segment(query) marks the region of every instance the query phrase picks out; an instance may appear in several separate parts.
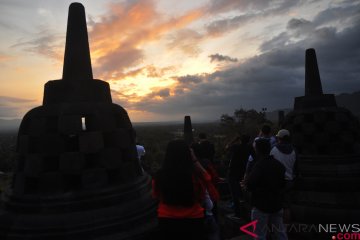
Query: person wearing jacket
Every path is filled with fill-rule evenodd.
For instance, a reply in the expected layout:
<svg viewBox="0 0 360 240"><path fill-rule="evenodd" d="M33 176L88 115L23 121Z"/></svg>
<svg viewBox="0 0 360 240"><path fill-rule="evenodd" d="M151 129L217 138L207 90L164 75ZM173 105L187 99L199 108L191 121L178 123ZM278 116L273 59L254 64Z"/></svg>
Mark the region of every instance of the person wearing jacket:
<svg viewBox="0 0 360 240"><path fill-rule="evenodd" d="M252 194L251 199L252 208L251 215L252 221L257 221L257 225L254 231L258 238L258 240L265 240L269 229L274 237L273 239L282 240L286 240L287 236L285 227L283 223L283 189L285 185L285 181L284 177L285 173L285 167L278 161L273 158L269 155L271 148L270 141L261 138L255 141L255 151L257 160L245 183L246 188Z"/></svg>
<svg viewBox="0 0 360 240"><path fill-rule="evenodd" d="M290 140L290 132L285 129L280 129L276 136L277 138L277 144L271 149L270 155L284 165L285 169L286 169L285 174L285 179L286 185L284 191L284 218L286 222L290 221L290 215L291 194L294 184L294 180L296 176L297 166L297 155L295 150Z"/></svg>

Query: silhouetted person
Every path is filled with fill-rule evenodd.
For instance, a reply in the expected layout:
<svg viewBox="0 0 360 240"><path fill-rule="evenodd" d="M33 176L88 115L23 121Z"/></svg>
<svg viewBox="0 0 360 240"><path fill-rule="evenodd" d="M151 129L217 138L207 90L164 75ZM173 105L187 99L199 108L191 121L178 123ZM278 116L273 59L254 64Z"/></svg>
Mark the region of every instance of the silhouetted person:
<svg viewBox="0 0 360 240"><path fill-rule="evenodd" d="M229 186L232 196L234 207L235 216L240 218L240 205L239 198L243 198L242 191L240 187L240 181L242 181L244 176L247 162L249 157L253 151L252 147L249 143L251 137L247 135L243 135L236 140L240 140L240 143L235 143L237 142L229 143L232 145L227 147L231 154L231 158L229 166L228 175L228 180Z"/></svg>
<svg viewBox="0 0 360 240"><path fill-rule="evenodd" d="M276 144L276 139L271 133L271 128L269 125L265 124L266 125L263 125L260 131L258 136L254 139L253 146L254 149L255 147L255 142L259 139L264 139L268 141L269 141L271 148L275 146ZM250 171L251 173L252 168L254 165L256 161L256 155L250 155L248 161L246 168L246 173L247 175Z"/></svg>
<svg viewBox="0 0 360 240"><path fill-rule="evenodd" d="M196 157L199 161L204 169L210 174L212 181L213 186L217 189L218 184L220 181L220 179L214 163L215 149L214 144L211 143L207 138L206 134L204 133L200 133L199 136L199 141L196 143L192 144L192 147L194 151ZM212 199L214 207L213 208L213 213L216 220L217 218L217 203L218 199Z"/></svg>
<svg viewBox="0 0 360 240"><path fill-rule="evenodd" d="M280 129L276 136L278 143L271 149L270 155L284 165L285 169L286 169L285 174L285 179L286 185L285 190L284 213L284 218L287 223L290 219L290 214L291 194L294 184L294 180L296 175L296 171L297 155L295 150L290 140L290 132L285 129Z"/></svg>
<svg viewBox="0 0 360 240"><path fill-rule="evenodd" d="M199 138L199 142L198 143L200 147L200 152L201 158L203 158L207 159L212 163L214 163L215 152L215 148L214 144L210 142L207 138L207 135L204 133L200 133L198 137Z"/></svg>
<svg viewBox="0 0 360 240"><path fill-rule="evenodd" d="M200 133L199 136L199 140L197 143L193 143L191 147L192 147L197 158L201 164L208 172L211 175L213 184L216 186L220 180L214 164L215 149L214 144L211 143L207 138L206 134L204 133Z"/></svg>
<svg viewBox="0 0 360 240"><path fill-rule="evenodd" d="M286 231L283 222L283 205L284 201L283 196L283 191L285 184L284 176L285 174L285 167L278 161L273 158L269 155L271 148L270 142L267 139L261 138L255 141L255 151L257 160L245 183L247 190L252 193L251 200L252 207L251 216L251 220L257 220L257 225L254 231L259 240L266 240L267 230L268 226L273 231L272 234L275 235L273 239L282 240L287 239Z"/></svg>
<svg viewBox="0 0 360 240"><path fill-rule="evenodd" d="M204 210L203 206L206 196L206 189L212 196L211 181L211 177L202 167L184 140L176 140L169 142L167 147L163 164L160 170L157 172L153 181L153 195L159 200L158 213L160 239L204 239Z"/></svg>

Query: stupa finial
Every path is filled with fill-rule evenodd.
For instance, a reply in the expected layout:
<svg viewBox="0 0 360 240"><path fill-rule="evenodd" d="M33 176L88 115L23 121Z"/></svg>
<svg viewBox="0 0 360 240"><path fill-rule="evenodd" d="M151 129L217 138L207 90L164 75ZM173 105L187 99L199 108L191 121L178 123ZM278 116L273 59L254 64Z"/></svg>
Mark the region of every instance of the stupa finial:
<svg viewBox="0 0 360 240"><path fill-rule="evenodd" d="M64 58L63 75L63 80L80 81L93 79L89 46L87 29L85 11L84 6L80 3L74 2L69 7L68 20L67 27L66 42Z"/></svg>
<svg viewBox="0 0 360 240"><path fill-rule="evenodd" d="M318 67L316 54L315 49L311 48L306 50L305 69L305 96L318 96L323 94L321 81Z"/></svg>
<svg viewBox="0 0 360 240"><path fill-rule="evenodd" d="M189 145L191 145L192 142L193 144L193 131L192 127L191 118L190 116L185 116L184 119L184 138L185 142Z"/></svg>

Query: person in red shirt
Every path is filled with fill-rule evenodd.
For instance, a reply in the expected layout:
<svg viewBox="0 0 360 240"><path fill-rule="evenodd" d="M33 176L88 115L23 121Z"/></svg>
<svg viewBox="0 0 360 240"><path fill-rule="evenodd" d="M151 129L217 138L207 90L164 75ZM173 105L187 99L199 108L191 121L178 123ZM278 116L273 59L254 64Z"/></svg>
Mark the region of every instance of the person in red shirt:
<svg viewBox="0 0 360 240"><path fill-rule="evenodd" d="M153 197L159 200L157 212L159 227L159 239L195 239L200 240L204 239L204 232L203 228L204 220L204 210L203 205L207 188L210 195L212 194L211 187L211 176L203 169L193 153L184 140L175 140L170 142L167 147L162 167L155 175L153 181Z"/></svg>

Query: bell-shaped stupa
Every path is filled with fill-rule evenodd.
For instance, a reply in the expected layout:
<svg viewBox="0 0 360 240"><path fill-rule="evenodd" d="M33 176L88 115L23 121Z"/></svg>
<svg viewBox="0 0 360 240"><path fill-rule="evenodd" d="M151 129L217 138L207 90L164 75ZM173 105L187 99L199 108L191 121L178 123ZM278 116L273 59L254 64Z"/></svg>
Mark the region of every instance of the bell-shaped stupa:
<svg viewBox="0 0 360 240"><path fill-rule="evenodd" d="M127 113L121 106L112 103L109 84L101 80L93 79L84 6L79 3L72 3L69 8L63 75L63 79L46 82L45 87L43 105L33 109L24 116L18 133L17 154L18 152L17 166L14 173L12 185L3 198L3 208L0 212L0 239L144 239L155 224L156 206L151 196L150 176L143 173L137 157L133 128Z"/></svg>
<svg viewBox="0 0 360 240"><path fill-rule="evenodd" d="M306 229L310 229L315 224L336 223L340 224L357 222L360 212L360 187L358 183L360 179L360 127L358 119L348 110L337 106L334 94L323 94L316 57L314 49L307 49L306 53L305 80L305 96L295 98L294 110L287 115L283 123L282 127L290 130L293 143L299 153L298 162L298 175L295 182L295 187L291 209L293 223L305 224ZM296 235L305 235L300 239L330 239L331 235L310 230L306 232L291 232Z"/></svg>

